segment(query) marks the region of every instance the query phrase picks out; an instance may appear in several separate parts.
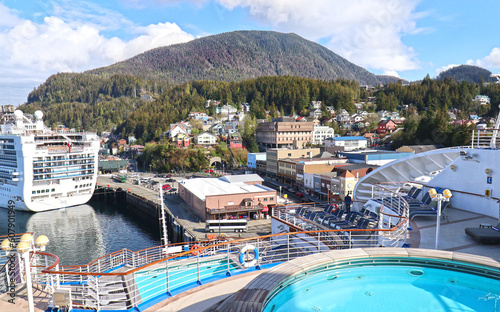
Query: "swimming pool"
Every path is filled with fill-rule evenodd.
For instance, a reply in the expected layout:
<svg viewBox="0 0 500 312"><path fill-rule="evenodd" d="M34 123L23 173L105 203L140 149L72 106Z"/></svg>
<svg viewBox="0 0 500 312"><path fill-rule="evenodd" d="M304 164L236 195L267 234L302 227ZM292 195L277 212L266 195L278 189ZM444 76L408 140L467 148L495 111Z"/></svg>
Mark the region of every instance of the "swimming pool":
<svg viewBox="0 0 500 312"><path fill-rule="evenodd" d="M369 311L373 312L400 311L416 312L429 311L500 311L500 271L491 268L443 260L421 259L388 258L386 259L359 259L326 267L313 269L285 280L268 296L264 305L263 312L304 311Z"/></svg>

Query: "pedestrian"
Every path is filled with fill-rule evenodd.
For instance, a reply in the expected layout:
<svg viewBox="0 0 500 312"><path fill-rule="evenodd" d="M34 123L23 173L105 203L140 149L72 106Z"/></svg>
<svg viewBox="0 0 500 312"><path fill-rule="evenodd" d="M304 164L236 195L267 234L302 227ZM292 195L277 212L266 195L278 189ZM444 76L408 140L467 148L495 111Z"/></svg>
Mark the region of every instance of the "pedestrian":
<svg viewBox="0 0 500 312"><path fill-rule="evenodd" d="M350 208L352 203L352 199L349 194L346 194L345 198L344 198L346 210L346 212L350 212Z"/></svg>

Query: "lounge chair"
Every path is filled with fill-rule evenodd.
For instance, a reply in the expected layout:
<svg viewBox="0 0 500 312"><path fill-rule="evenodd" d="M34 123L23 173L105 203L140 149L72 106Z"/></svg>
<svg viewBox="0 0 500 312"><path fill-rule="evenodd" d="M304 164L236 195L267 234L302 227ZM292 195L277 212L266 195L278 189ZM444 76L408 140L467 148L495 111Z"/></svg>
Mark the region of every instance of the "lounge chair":
<svg viewBox="0 0 500 312"><path fill-rule="evenodd" d="M465 228L465 233L469 236L475 241L481 244L500 244L500 222L495 226L486 226L482 225L478 228Z"/></svg>
<svg viewBox="0 0 500 312"><path fill-rule="evenodd" d="M410 215L409 213L410 222L414 217L421 216L436 216L438 212L436 208L430 206L426 206L419 209L414 210L410 209ZM442 203L441 210L441 214L442 218L447 218L447 217L444 213L444 212L447 207L450 201L446 201Z"/></svg>

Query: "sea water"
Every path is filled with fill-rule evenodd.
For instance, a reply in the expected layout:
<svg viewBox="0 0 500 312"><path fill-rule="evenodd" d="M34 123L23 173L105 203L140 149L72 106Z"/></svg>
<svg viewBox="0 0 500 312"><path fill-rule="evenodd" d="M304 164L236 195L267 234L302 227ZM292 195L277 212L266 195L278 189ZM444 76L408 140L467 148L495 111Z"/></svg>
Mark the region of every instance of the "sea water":
<svg viewBox="0 0 500 312"><path fill-rule="evenodd" d="M135 251L155 246L162 245L158 228L143 222L138 218L123 210L117 205L112 202L91 201L87 204L57 210L35 213L16 211L14 218L15 229L16 233L34 232L35 237L42 234L48 236L50 242L47 247L46 252L59 256L61 265L82 265L110 253L124 248ZM0 208L0 235L7 235L9 226L7 209Z"/></svg>

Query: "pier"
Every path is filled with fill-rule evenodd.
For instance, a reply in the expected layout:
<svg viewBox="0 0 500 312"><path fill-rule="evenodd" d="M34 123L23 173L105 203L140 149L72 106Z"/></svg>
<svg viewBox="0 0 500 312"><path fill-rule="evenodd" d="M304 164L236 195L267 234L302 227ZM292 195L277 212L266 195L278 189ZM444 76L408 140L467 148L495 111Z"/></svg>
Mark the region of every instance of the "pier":
<svg viewBox="0 0 500 312"><path fill-rule="evenodd" d="M138 185L129 179L125 182L119 182L107 175L100 175L97 179L97 188L94 197L98 198L102 195L107 200L125 200L127 205L127 210L143 219L160 230L160 201L158 187L151 187L148 185ZM199 219L183 201L175 194L163 192L165 200L164 205L167 215L167 223L169 240L171 243L185 241L202 241L207 239L205 228L205 222ZM271 227L270 220L262 219L264 220L251 220L248 222L249 228L248 232L239 234L235 233L216 233L216 235L223 234L228 238L244 238L271 234ZM178 180L169 183L172 187L178 189ZM144 173L144 177L150 177L154 180L163 180L154 178L152 174Z"/></svg>

